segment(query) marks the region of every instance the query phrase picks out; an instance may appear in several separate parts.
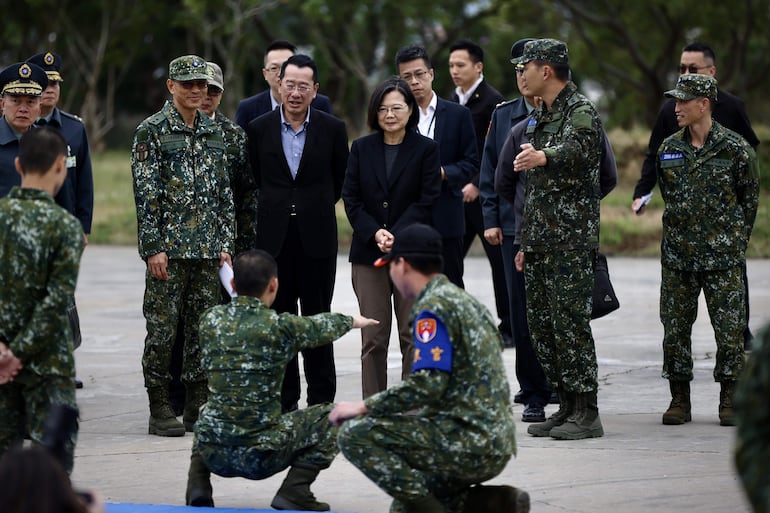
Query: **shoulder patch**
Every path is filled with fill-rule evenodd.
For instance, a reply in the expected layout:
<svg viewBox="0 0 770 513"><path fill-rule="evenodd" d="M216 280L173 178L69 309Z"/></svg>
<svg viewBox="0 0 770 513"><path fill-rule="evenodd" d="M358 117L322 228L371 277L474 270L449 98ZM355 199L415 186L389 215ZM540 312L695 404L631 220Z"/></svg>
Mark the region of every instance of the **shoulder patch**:
<svg viewBox="0 0 770 513"><path fill-rule="evenodd" d="M591 128L593 125L593 113L588 109L584 109L578 108L572 113L571 119L573 127L582 128Z"/></svg>
<svg viewBox="0 0 770 513"><path fill-rule="evenodd" d="M446 327L441 320L432 312L425 310L416 317L413 324L414 356L412 370L414 372L424 369L434 369L446 372L451 372L453 363L453 348Z"/></svg>

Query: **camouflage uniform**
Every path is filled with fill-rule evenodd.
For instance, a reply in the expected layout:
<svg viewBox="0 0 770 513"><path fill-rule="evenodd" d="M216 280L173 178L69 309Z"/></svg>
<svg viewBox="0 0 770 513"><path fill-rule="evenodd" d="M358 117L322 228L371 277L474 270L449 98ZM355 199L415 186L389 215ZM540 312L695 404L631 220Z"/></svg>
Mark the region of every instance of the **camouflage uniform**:
<svg viewBox="0 0 770 513"><path fill-rule="evenodd" d="M157 279L147 270L144 309L147 326L143 364L146 387L166 387L170 380L169 367L178 317L185 315L185 352L182 378L188 382L199 382L206 379L201 367L197 328L200 314L207 308L220 302L218 263L221 252L233 253L234 208L227 170L227 159L222 130L213 120L197 112L193 128L188 128L172 102L167 101L161 111L143 121L135 131L131 159L137 215L139 254L144 259L164 251L168 256L168 282Z"/></svg>
<svg viewBox="0 0 770 513"><path fill-rule="evenodd" d="M770 395L770 324L758 334L751 354L737 387L735 398L735 409L737 424L736 436L737 440L735 459L737 470L755 513L770 513L770 474L767 470L767 463L770 459L770 411L767 407L767 402Z"/></svg>
<svg viewBox="0 0 770 513"><path fill-rule="evenodd" d="M684 128L665 140L658 151L657 170L660 189L665 204L661 250L662 275L660 305L660 315L664 328L663 348L664 352L663 377L673 381L692 381L691 328L697 314L698 297L702 288L716 337L717 349L714 379L720 382L736 381L744 364L743 335L745 324L745 296L741 268L756 214L759 194L758 165L754 151L741 136L714 122L702 148L691 145L689 129Z"/></svg>
<svg viewBox="0 0 770 513"><path fill-rule="evenodd" d="M13 444L21 443L27 431L34 442L41 443L47 411L53 404L64 404L76 408L74 380L75 372L72 335L66 312L70 297L74 294L83 246L82 227L76 219L56 204L51 196L44 191L14 187L6 198L0 201L0 290L3 300L0 304L0 337L23 363L24 367L14 380L0 387L0 453ZM66 470L72 470L76 432L66 446Z"/></svg>
<svg viewBox="0 0 770 513"><path fill-rule="evenodd" d="M223 476L263 479L296 464L307 464L326 469L337 454L336 438L337 430L327 419L332 405L316 405L281 415L281 386L287 363L301 350L331 343L352 328L353 318L344 314L326 313L302 317L289 314L277 314L255 297L239 296L230 303L212 308L201 317L200 333L203 352L203 366L208 374L209 400L203 407L195 427L194 452L199 452L210 471Z"/></svg>
<svg viewBox="0 0 770 513"><path fill-rule="evenodd" d="M526 130L527 137L535 149L545 151L547 166L526 170L525 208L522 222L521 249L525 254L525 277L527 300L527 316L534 347L547 378L553 387L566 391L583 393L597 390L597 364L593 337L589 323L592 307L593 267L599 240L599 167L602 144L602 125L596 110L588 99L578 93L574 83L569 81L553 102L549 110L544 104L532 114Z"/></svg>
<svg viewBox="0 0 770 513"><path fill-rule="evenodd" d="M222 128L227 156L227 168L232 192L235 211L236 230L235 241L235 254L254 248L256 241L256 229L257 203L258 193L255 180L249 166L247 150L247 137L244 130L220 112L216 111L214 121Z"/></svg>
<svg viewBox="0 0 770 513"><path fill-rule="evenodd" d="M341 451L351 462L394 499L391 512L403 511L404 504L432 493L447 506L461 508L468 486L493 478L501 472L515 451L515 429L511 411L509 387L501 356L501 337L488 310L476 300L441 276L432 279L418 296L412 309L415 344L413 371L406 381L365 399L369 414L348 421L341 427L338 439Z"/></svg>

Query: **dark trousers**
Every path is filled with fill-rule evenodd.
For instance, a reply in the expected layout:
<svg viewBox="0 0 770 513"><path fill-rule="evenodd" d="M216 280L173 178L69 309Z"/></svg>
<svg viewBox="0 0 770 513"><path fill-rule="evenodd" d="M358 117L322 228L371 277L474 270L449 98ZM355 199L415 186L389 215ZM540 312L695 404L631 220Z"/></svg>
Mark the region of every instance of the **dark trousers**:
<svg viewBox="0 0 770 513"><path fill-rule="evenodd" d="M272 307L276 312L298 314L301 309L302 316L307 316L330 311L336 273L336 255L320 258L311 257L305 254L296 224L293 220L289 225L284 243L277 257L279 287L277 295ZM307 405L333 402L336 394L336 374L332 343L323 346L302 351L307 389ZM301 393L298 360L297 356L288 363L283 383L281 403L284 411L290 411L297 408Z"/></svg>
<svg viewBox="0 0 770 513"><path fill-rule="evenodd" d="M463 243L463 237L442 237L443 251L443 272L451 282L461 288L464 288L463 275L464 271L463 258L464 260Z"/></svg>
<svg viewBox="0 0 770 513"><path fill-rule="evenodd" d="M466 232L463 241L463 255L466 257L476 235L480 238L484 250L490 264L492 275L492 281L498 318L500 319L500 331L506 334L512 334L509 306L509 301L501 246L488 244L484 236L484 229L481 202L477 199L464 205L465 211Z"/></svg>
<svg viewBox="0 0 770 513"><path fill-rule="evenodd" d="M515 369L516 377L520 387L524 404L543 407L548 404L551 392L541 365L538 360L533 348L527 321L526 306L526 297L524 273L516 270L514 264L514 258L520 246L513 243L513 235L503 237L502 253L506 282L510 291L510 309L512 313L511 320L516 353Z"/></svg>

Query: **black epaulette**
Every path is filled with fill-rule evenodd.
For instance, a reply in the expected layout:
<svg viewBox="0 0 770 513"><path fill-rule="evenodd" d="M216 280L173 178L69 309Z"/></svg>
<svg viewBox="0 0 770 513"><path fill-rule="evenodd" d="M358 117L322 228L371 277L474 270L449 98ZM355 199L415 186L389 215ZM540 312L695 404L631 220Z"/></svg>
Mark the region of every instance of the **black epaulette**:
<svg viewBox="0 0 770 513"><path fill-rule="evenodd" d="M160 111L150 116L147 120L147 122L154 125L158 125L162 123L163 123L166 118L165 114L161 111Z"/></svg>

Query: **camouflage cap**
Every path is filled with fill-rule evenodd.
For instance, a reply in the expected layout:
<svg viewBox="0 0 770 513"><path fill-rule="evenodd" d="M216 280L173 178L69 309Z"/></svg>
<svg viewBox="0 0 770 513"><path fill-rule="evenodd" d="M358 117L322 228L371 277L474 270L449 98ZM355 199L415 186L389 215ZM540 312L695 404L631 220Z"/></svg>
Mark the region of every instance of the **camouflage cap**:
<svg viewBox="0 0 770 513"><path fill-rule="evenodd" d="M169 65L169 79L179 81L202 80L208 80L209 76L207 72L207 66L205 60L195 55L185 55L172 60Z"/></svg>
<svg viewBox="0 0 770 513"><path fill-rule="evenodd" d="M6 67L0 74L0 94L36 96L41 96L42 92L48 87L48 78L44 70L33 63L19 62Z"/></svg>
<svg viewBox="0 0 770 513"><path fill-rule="evenodd" d="M221 67L217 64L211 61L207 62L208 85L211 86L213 85L223 91L224 90L223 79L223 73Z"/></svg>
<svg viewBox="0 0 770 513"><path fill-rule="evenodd" d="M442 237L436 229L428 225L418 223L414 223L395 234L395 239L390 252L384 255L375 261L373 265L376 267L382 267L391 262L394 258L411 256L415 257L432 258L442 259L443 249Z"/></svg>
<svg viewBox="0 0 770 513"><path fill-rule="evenodd" d="M536 40L532 38L525 38L517 41L512 45L511 50L511 58L510 62L515 65L520 63L526 43Z"/></svg>
<svg viewBox="0 0 770 513"><path fill-rule="evenodd" d="M55 81L62 82L63 80L60 71L62 64L62 59L58 54L50 52L44 52L35 55L26 60L27 62L36 64L45 71L49 81Z"/></svg>
<svg viewBox="0 0 770 513"><path fill-rule="evenodd" d="M707 98L713 101L717 96L717 80L713 77L709 75L687 73L679 76L675 89L667 91L663 94L667 97L682 100L689 100L697 98Z"/></svg>
<svg viewBox="0 0 770 513"><path fill-rule="evenodd" d="M536 39L525 44L523 53L519 63L523 64L534 60L546 62L554 64L568 64L568 49L566 44L561 41L553 39Z"/></svg>

